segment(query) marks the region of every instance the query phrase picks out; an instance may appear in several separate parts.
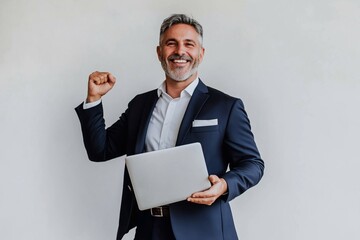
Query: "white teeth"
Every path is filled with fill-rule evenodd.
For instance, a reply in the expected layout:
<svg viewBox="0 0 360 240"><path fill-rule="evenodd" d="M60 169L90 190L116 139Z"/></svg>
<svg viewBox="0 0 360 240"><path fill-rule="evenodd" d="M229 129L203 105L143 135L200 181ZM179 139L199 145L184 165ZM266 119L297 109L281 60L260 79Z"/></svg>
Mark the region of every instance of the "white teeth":
<svg viewBox="0 0 360 240"><path fill-rule="evenodd" d="M174 60L175 63L186 63L188 61L184 60Z"/></svg>

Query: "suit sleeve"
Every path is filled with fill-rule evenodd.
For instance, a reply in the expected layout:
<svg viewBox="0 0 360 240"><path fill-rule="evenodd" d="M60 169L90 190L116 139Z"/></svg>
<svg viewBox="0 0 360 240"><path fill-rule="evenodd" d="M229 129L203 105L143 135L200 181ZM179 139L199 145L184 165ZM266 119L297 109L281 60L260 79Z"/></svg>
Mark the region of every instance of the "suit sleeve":
<svg viewBox="0 0 360 240"><path fill-rule="evenodd" d="M264 163L256 146L251 129L250 123L241 100L237 99L234 103L232 107L225 132L224 145L224 151L226 159L229 161L229 166L230 170L222 177L226 180L228 187L228 194L224 196L226 201L230 201L258 183L263 175L264 167Z"/></svg>
<svg viewBox="0 0 360 240"><path fill-rule="evenodd" d="M96 162L105 161L125 154L126 150L127 124L127 112L123 113L118 121L116 122L110 127L106 129L105 125L105 121L103 117L103 107L101 102L100 104L96 106L89 109L83 109L83 104L80 104L75 110L79 118L83 135L83 140L89 159Z"/></svg>

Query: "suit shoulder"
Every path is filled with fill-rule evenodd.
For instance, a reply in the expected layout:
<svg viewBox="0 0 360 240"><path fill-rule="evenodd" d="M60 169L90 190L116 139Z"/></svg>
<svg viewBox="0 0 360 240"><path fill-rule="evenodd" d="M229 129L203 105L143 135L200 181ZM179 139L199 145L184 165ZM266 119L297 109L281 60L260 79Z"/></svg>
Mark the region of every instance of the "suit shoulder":
<svg viewBox="0 0 360 240"><path fill-rule="evenodd" d="M233 103L238 101L242 104L243 104L242 100L240 98L232 96L223 92L219 90L208 86L208 90L209 96L215 99L216 99L227 102L231 102Z"/></svg>
<svg viewBox="0 0 360 240"><path fill-rule="evenodd" d="M129 105L136 104L140 104L145 102L149 100L149 98L154 98L152 97L157 96L157 91L155 88L154 90L146 91L148 92L141 93L137 95L130 101Z"/></svg>

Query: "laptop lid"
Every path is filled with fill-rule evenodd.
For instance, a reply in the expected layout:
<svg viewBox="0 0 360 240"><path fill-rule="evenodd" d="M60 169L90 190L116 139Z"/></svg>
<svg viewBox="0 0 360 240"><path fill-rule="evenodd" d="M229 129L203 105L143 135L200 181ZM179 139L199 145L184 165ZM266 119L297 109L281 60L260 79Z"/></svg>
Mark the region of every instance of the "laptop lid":
<svg viewBox="0 0 360 240"><path fill-rule="evenodd" d="M208 189L211 185L208 179L208 173L204 157L200 143L193 143L176 147L129 156L124 159L128 170L139 209L142 210L161 206L180 201L185 200L190 197L192 193Z"/></svg>

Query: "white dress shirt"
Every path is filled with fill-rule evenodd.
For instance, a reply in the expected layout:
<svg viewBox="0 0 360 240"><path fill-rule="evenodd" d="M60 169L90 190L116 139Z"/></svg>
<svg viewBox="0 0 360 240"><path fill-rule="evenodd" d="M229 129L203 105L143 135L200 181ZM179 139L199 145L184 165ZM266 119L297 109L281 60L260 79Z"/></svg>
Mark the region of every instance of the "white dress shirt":
<svg viewBox="0 0 360 240"><path fill-rule="evenodd" d="M157 150L173 147L175 146L180 126L189 102L194 91L199 81L197 77L193 82L182 91L179 98L174 99L166 93L166 86L165 81L158 89L158 93L159 99L156 104L155 108L152 114L148 128L146 137L145 142L145 149L147 152Z"/></svg>
<svg viewBox="0 0 360 240"><path fill-rule="evenodd" d="M175 146L180 126L189 102L193 93L199 82L199 78L197 78L181 92L180 97L174 99L166 93L166 85L165 80L157 90L158 92L159 99L157 102L154 110L151 117L146 136L145 145L145 149L147 152L157 150L173 147ZM86 109L93 107L101 103L101 99L91 103L84 102L83 108Z"/></svg>

